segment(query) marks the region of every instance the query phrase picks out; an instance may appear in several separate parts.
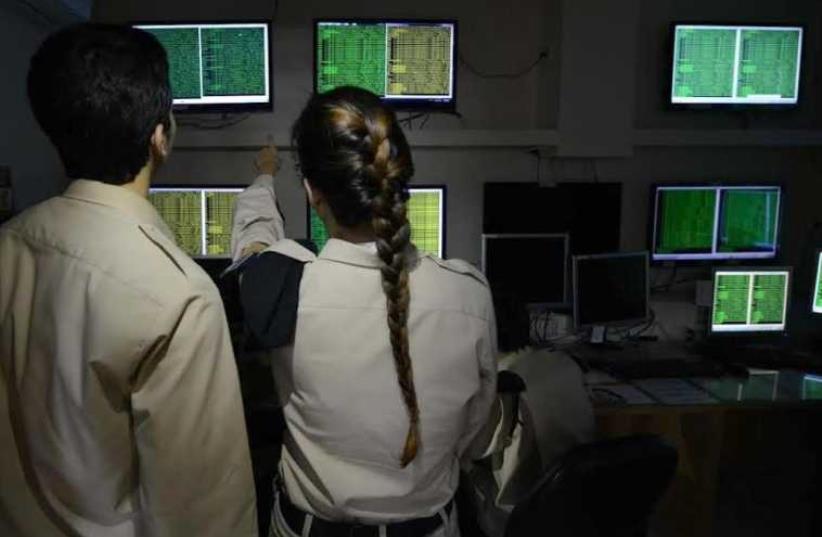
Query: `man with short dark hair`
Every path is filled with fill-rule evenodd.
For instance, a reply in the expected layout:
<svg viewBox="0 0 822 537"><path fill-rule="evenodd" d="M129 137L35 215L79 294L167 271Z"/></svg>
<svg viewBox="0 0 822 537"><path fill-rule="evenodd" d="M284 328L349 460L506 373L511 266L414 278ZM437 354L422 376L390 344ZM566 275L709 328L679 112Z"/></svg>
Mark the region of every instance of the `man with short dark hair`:
<svg viewBox="0 0 822 537"><path fill-rule="evenodd" d="M37 121L58 150L71 183L65 193L28 210L0 228L0 536L251 536L257 534L254 489L237 373L220 296L206 274L176 246L173 236L147 199L152 176L169 155L174 129L166 53L154 37L137 29L84 23L50 35L32 59L28 82L29 99Z"/></svg>

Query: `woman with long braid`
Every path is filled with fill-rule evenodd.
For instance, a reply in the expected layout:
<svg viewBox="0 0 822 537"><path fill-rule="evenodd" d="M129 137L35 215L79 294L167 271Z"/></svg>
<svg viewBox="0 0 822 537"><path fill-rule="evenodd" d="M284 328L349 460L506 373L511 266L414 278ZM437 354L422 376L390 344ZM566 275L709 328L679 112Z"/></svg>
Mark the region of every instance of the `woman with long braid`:
<svg viewBox="0 0 822 537"><path fill-rule="evenodd" d="M453 501L462 456L478 454L485 447L491 407L495 396L495 329L491 296L483 276L465 262L443 260L417 251L410 242L410 226L407 216L407 185L414 172L409 146L393 112L366 90L342 88L312 97L292 129L300 172L310 202L332 236L318 256L284 237L273 184L278 162L271 150L262 152L257 164L263 173L237 200L233 249L236 258L256 253L245 265L240 288L248 326L255 342L268 350L287 425L276 501L272 516L272 535L318 537L344 535L449 537L459 535Z"/></svg>

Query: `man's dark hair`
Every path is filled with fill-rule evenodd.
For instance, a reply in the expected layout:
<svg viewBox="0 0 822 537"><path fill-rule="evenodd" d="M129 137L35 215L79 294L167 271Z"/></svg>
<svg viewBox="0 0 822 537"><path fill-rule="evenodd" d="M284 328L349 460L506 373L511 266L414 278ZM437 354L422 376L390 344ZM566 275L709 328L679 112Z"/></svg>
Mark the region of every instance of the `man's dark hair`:
<svg viewBox="0 0 822 537"><path fill-rule="evenodd" d="M28 75L28 96L34 114L42 129L57 149L70 179L83 178L114 184L122 184L132 181L148 160L152 133L158 124L163 124L168 132L170 125L169 115L172 103L168 62L165 51L153 35L130 27L102 24L82 23L65 28L48 37L32 58Z"/></svg>

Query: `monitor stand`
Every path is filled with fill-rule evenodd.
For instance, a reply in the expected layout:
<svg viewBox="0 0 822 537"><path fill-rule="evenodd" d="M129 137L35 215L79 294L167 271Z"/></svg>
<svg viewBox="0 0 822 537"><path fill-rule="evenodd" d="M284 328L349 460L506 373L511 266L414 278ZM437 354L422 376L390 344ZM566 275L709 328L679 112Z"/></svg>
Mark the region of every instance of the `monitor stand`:
<svg viewBox="0 0 822 537"><path fill-rule="evenodd" d="M598 326L596 325L592 327L590 339L588 343L592 346L600 349L615 350L619 350L623 349L623 345L621 343L608 341L607 336L607 326Z"/></svg>
<svg viewBox="0 0 822 537"><path fill-rule="evenodd" d="M607 340L607 327L603 326L593 326L591 332L590 343L593 345L600 345L604 344Z"/></svg>

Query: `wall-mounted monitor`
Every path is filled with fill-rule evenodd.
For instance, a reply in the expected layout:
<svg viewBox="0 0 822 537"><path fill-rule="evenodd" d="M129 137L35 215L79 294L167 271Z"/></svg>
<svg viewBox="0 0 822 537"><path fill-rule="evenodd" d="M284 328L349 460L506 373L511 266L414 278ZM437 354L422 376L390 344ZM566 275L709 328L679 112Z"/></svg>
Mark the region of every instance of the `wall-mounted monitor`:
<svg viewBox="0 0 822 537"><path fill-rule="evenodd" d="M231 236L236 196L245 189L236 187L190 186L169 187L150 188L149 199L174 235L177 245L193 258L231 258Z"/></svg>
<svg viewBox="0 0 822 537"><path fill-rule="evenodd" d="M567 278L569 251L569 234L484 234L482 240L482 268L495 297L511 297L522 303L539 308L562 306L568 304Z"/></svg>
<svg viewBox="0 0 822 537"><path fill-rule="evenodd" d="M732 269L717 269L714 273L714 286L711 331L715 333L741 333L784 332L786 327L791 278L791 270L786 268L773 269L769 268L736 268Z"/></svg>
<svg viewBox="0 0 822 537"><path fill-rule="evenodd" d="M675 105L792 106L798 104L803 38L803 28L798 26L705 25L697 24L675 24L673 30L673 63L670 102Z"/></svg>
<svg viewBox="0 0 822 537"><path fill-rule="evenodd" d="M654 186L652 193L652 260L658 262L751 260L775 259L778 253L782 202L782 189L778 186L717 186L680 185L676 186Z"/></svg>
<svg viewBox="0 0 822 537"><path fill-rule="evenodd" d="M596 254L617 251L620 246L622 206L622 184L613 182L561 183L551 187L541 186L537 183L513 182L488 182L483 184L483 234L517 234L568 233L570 237L570 255Z"/></svg>
<svg viewBox="0 0 822 537"><path fill-rule="evenodd" d="M271 24L267 22L227 23L161 23L139 24L135 26L155 35L168 54L173 99L175 110L198 112L221 111L225 112L258 109L271 109L272 103L270 46L271 38Z"/></svg>
<svg viewBox="0 0 822 537"><path fill-rule="evenodd" d="M407 215L411 228L411 242L422 252L431 254L443 258L445 253L446 219L446 186L421 186L409 187L409 199L407 203ZM308 220L307 224L309 237L314 243L320 252L330 237L326 227L312 207L307 207Z"/></svg>
<svg viewBox="0 0 822 537"><path fill-rule="evenodd" d="M342 86L353 86L366 89L378 95L386 102L399 109L454 109L456 105L456 66L457 22L452 20L329 20L315 20L315 62L314 83L315 91L323 92Z"/></svg>

